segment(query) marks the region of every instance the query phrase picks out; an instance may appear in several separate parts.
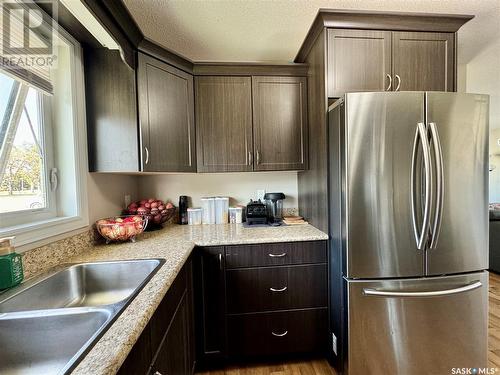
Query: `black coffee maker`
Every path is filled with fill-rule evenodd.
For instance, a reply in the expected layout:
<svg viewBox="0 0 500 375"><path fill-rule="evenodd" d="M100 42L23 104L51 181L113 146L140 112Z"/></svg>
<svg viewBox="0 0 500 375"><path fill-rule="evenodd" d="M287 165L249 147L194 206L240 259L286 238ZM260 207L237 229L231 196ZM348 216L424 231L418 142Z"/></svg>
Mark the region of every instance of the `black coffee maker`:
<svg viewBox="0 0 500 375"><path fill-rule="evenodd" d="M280 192L276 193L267 193L264 195L264 199L267 209L268 223L271 225L281 225L283 221L283 201L285 198L285 194Z"/></svg>

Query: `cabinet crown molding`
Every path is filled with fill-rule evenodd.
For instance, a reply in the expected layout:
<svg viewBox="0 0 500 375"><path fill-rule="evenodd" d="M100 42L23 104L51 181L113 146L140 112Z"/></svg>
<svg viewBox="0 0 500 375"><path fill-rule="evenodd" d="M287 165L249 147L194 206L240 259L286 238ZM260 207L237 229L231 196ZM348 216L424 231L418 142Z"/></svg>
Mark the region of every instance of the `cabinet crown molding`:
<svg viewBox="0 0 500 375"><path fill-rule="evenodd" d="M304 62L315 40L324 28L366 29L371 30L406 31L445 32L455 33L463 25L475 17L472 15L450 14L420 13L396 12L364 11L344 10L320 9L317 14L294 60L297 64Z"/></svg>
<svg viewBox="0 0 500 375"><path fill-rule="evenodd" d="M193 75L198 76L241 76L268 75L275 76L307 76L308 68L308 64L298 63L300 64L290 63L242 62L225 62L221 63L213 62L197 62L194 64Z"/></svg>

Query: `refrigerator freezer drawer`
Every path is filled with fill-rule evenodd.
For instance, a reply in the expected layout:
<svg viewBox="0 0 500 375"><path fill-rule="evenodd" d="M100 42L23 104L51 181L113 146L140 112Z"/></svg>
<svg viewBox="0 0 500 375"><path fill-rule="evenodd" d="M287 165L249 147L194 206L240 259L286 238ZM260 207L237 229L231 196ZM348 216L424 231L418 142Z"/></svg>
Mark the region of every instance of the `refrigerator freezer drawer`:
<svg viewBox="0 0 500 375"><path fill-rule="evenodd" d="M346 281L348 293L348 355L347 362L349 375L372 374L403 374L407 375L434 374L451 374L453 368L468 368L487 367L487 349L488 275L486 271L464 275L418 279L355 281Z"/></svg>

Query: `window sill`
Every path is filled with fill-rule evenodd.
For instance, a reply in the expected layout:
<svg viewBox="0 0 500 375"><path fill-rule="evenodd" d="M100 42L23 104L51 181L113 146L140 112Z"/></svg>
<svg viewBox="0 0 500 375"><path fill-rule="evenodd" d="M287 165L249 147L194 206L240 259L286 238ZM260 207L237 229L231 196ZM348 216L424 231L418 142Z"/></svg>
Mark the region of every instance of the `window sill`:
<svg viewBox="0 0 500 375"><path fill-rule="evenodd" d="M29 224L19 225L10 227L0 228L0 237L15 236L14 244L18 252L22 252L28 250L38 247L65 237L64 233L79 231L77 230L87 229L89 225L88 219L78 216L72 217L58 217L46 220L34 222Z"/></svg>

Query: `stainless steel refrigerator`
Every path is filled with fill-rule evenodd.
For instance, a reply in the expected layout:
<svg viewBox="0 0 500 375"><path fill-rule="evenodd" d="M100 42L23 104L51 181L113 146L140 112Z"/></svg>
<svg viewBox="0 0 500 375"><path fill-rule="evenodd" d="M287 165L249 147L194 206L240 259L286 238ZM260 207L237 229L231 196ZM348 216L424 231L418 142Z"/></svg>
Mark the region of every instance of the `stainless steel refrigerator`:
<svg viewBox="0 0 500 375"><path fill-rule="evenodd" d="M488 255L488 125L489 97L484 95L432 92L382 92L378 93L349 93L330 106L328 131L329 159L328 163L330 235L331 350L337 367L349 375L368 374L451 374L454 368L476 368L487 367Z"/></svg>

